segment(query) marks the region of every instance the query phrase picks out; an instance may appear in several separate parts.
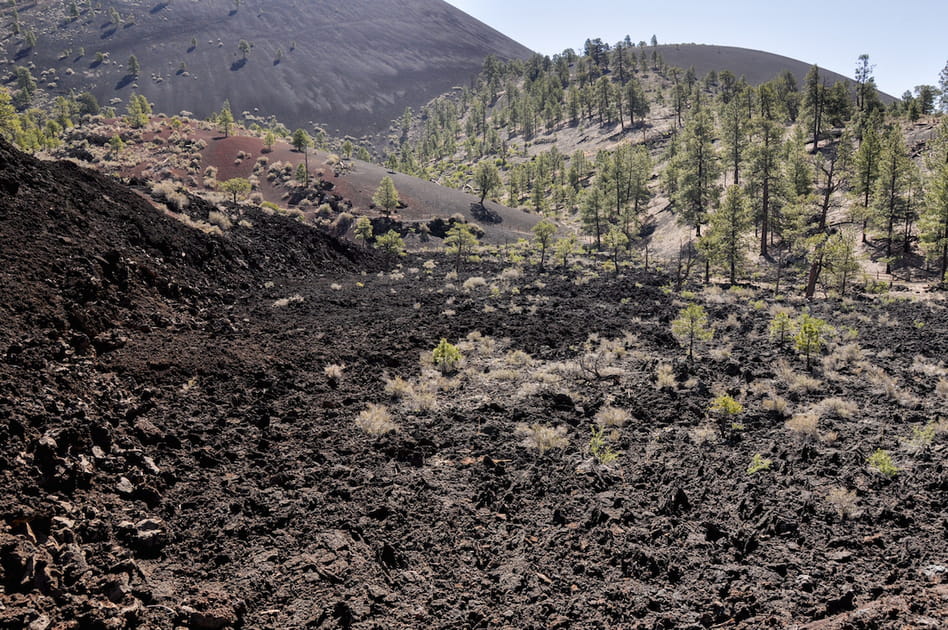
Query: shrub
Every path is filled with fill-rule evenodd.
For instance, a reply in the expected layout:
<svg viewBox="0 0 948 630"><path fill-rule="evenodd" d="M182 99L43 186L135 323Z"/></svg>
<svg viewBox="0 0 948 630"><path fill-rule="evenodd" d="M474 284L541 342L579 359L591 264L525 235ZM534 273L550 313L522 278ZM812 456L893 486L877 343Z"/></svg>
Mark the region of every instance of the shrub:
<svg viewBox="0 0 948 630"><path fill-rule="evenodd" d="M939 424L938 422L933 421L922 427L913 427L911 436L902 440L907 450L912 453L918 453L924 451L929 448L934 440Z"/></svg>
<svg viewBox="0 0 948 630"><path fill-rule="evenodd" d="M208 215L208 222L221 228L221 230L226 231L232 229L232 223L227 215L219 211L210 211Z"/></svg>
<svg viewBox="0 0 948 630"><path fill-rule="evenodd" d="M475 276L467 279L462 285L462 290L466 292L470 292L478 288L484 287L487 284L486 279L480 276Z"/></svg>
<svg viewBox="0 0 948 630"><path fill-rule="evenodd" d="M763 401L761 405L764 411L771 412L781 417L785 417L789 415L789 406L787 400L773 393L770 397Z"/></svg>
<svg viewBox="0 0 948 630"><path fill-rule="evenodd" d="M386 406L370 403L365 410L362 411L356 419L356 425L362 430L369 435L376 436L380 436L388 433L397 430L397 426L392 419L391 415Z"/></svg>
<svg viewBox="0 0 948 630"><path fill-rule="evenodd" d="M885 476L891 478L895 476L899 473L899 468L896 467L889 453L885 450L881 449L877 449L867 460L868 465L873 469Z"/></svg>
<svg viewBox="0 0 948 630"><path fill-rule="evenodd" d="M438 367L443 375L447 375L455 371L462 358L460 352L457 347L451 344L443 337L432 353L432 358L435 366Z"/></svg>

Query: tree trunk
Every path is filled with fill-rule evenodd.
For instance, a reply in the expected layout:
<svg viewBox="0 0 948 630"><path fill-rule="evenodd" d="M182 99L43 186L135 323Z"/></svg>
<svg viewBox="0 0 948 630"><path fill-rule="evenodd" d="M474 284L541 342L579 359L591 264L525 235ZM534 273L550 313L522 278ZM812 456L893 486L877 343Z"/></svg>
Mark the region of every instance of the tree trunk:
<svg viewBox="0 0 948 630"><path fill-rule="evenodd" d="M808 299L812 299L814 295L817 282L822 269L823 254L821 253L817 259L817 260L812 263L809 271L807 283L805 291L805 297Z"/></svg>
<svg viewBox="0 0 948 630"><path fill-rule="evenodd" d="M769 187L769 174L765 174L763 182L762 199L762 208L761 227L760 234L761 238L760 243L760 255L765 258L769 258L768 249L769 204L769 198L770 194Z"/></svg>

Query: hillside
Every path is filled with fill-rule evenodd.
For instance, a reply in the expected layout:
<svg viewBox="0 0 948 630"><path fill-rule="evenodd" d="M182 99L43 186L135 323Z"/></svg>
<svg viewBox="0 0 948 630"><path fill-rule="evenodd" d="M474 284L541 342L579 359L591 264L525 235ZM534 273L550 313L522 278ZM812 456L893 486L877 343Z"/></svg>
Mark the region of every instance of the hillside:
<svg viewBox="0 0 948 630"><path fill-rule="evenodd" d="M750 85L757 85L767 82L787 71L792 73L801 86L814 62L807 62L763 51L729 46L693 44L671 44L654 47L668 64L685 69L693 67L700 78L712 71L719 73L726 70L731 72L736 76L743 76ZM822 76L829 86L840 80L852 84L853 78L823 68ZM880 99L887 104L895 100L893 96L880 92Z"/></svg>
<svg viewBox="0 0 948 630"><path fill-rule="evenodd" d="M531 51L440 0L401 0L397 2L276 0L207 0L188 2L118 0L104 4L78 3L79 15L72 19L69 1L36 0L17 4L20 36L8 35L14 27L14 9L5 5L5 73L13 73L14 67L32 64L41 89L56 95L91 90L102 104L127 102L131 92L143 93L160 111L173 114L185 109L202 118L219 109L228 98L235 113L246 112L266 118L272 115L291 128L321 125L331 134L360 136L381 131L408 106L416 107L453 86L466 84L483 66L484 57L525 58ZM128 60L134 54L141 67L138 77L129 73ZM36 45L29 47L29 33L35 34ZM241 40L250 47L245 53L239 50Z"/></svg>
<svg viewBox="0 0 948 630"><path fill-rule="evenodd" d="M619 274L603 273L602 259L579 257L539 270L534 249L515 261L506 249L486 249L457 276L444 255L410 256L398 268L288 218L243 208L245 221L226 234L201 231L163 214L122 185L70 164L35 161L0 142L0 232L14 244L0 254L0 629L69 628L231 630L505 627L870 628L945 627L948 590L945 572L948 426L942 418L948 388L943 300L771 300L763 291L706 286L675 293L669 275L624 266ZM781 312L795 322L805 314L831 321L810 368L795 348L770 336L771 320ZM686 302L703 305L715 338L698 344L692 361L671 323ZM436 366L431 350L442 336L458 346L462 361Z"/></svg>

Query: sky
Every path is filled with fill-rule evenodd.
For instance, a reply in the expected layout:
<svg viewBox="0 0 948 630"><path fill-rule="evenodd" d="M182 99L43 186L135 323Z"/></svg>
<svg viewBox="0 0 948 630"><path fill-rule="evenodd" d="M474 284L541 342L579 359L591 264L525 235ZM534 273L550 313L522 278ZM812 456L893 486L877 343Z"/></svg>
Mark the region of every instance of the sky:
<svg viewBox="0 0 948 630"><path fill-rule="evenodd" d="M852 77L859 55L868 53L878 88L896 97L920 84L938 85L939 74L948 61L948 0L905 0L884 5L884 10L871 0L793 0L784 3L765 0L679 0L674 2L603 0L446 0L452 4L531 49L549 56L570 47L580 51L586 39L598 37L611 44L621 40L628 34L634 42L649 41L654 33L660 44L689 43L726 45L757 49L794 58Z"/></svg>

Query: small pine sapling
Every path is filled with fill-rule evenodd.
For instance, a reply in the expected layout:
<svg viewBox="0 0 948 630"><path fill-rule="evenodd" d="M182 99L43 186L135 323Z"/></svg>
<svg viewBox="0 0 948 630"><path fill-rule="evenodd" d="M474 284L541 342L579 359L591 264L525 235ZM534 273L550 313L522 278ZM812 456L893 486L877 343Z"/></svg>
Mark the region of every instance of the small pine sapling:
<svg viewBox="0 0 948 630"><path fill-rule="evenodd" d="M793 322L787 312L781 311L776 314L770 323L769 330L771 339L777 341L778 345L784 346L787 340L793 333Z"/></svg>
<svg viewBox="0 0 948 630"><path fill-rule="evenodd" d="M455 371L462 358L461 354L457 347L451 344L443 337L432 353L432 358L434 363L440 370L443 376L445 376Z"/></svg>
<svg viewBox="0 0 948 630"><path fill-rule="evenodd" d="M695 342L700 341L707 341L713 338L713 329L707 326L708 318L703 307L697 304L690 304L679 312L679 317L671 322L672 333L682 345L686 345L688 349L688 358L689 362L693 361Z"/></svg>
<svg viewBox="0 0 948 630"><path fill-rule="evenodd" d="M824 334L826 327L826 322L821 319L813 317L805 313L798 320L798 324L797 333L795 337L795 345L797 350L805 357L807 370L811 369L812 360L813 356L819 354L822 348Z"/></svg>

